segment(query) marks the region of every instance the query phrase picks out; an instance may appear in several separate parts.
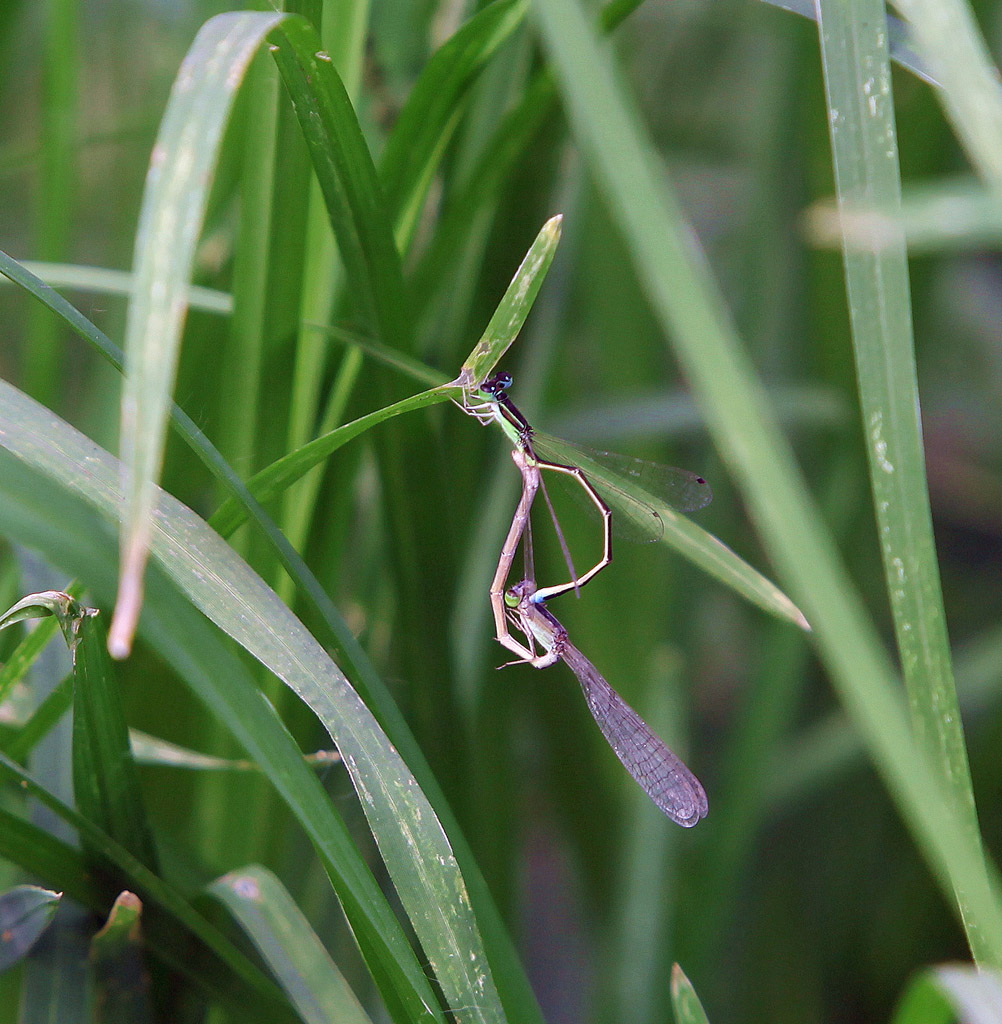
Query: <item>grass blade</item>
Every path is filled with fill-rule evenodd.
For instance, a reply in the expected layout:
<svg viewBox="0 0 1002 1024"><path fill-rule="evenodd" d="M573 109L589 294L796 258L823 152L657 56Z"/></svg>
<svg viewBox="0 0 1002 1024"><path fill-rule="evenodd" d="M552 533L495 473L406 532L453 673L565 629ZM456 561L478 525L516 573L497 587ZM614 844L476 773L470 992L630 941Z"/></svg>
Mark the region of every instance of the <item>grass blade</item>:
<svg viewBox="0 0 1002 1024"><path fill-rule="evenodd" d="M984 41L977 27L970 4L963 0L896 0L895 6L911 25L920 50L929 63L932 74L941 86L940 97L971 162L987 183L997 188L1002 184L1002 89Z"/></svg>
<svg viewBox="0 0 1002 1024"><path fill-rule="evenodd" d="M316 934L285 888L274 874L259 865L252 865L217 879L207 890L223 903L238 922L307 1024L322 1024L336 1021L340 1024L371 1024L347 982L327 953Z"/></svg>
<svg viewBox="0 0 1002 1024"><path fill-rule="evenodd" d="M667 187L632 103L627 98L606 52L601 51L574 0L539 0L537 8L545 42L554 60L573 129L606 196L652 304L707 413L712 431L735 473L764 542L790 592L811 621L822 657L840 696L861 731L898 804L947 893L959 878L977 890L977 924L996 964L1002 961L1002 902L995 887L986 887L980 846L971 842L911 732L890 669L871 622L867 619L796 468L793 457L766 403L754 370L739 341L724 302L703 258L693 258L693 235L671 190Z"/></svg>
<svg viewBox="0 0 1002 1024"><path fill-rule="evenodd" d="M464 363L457 381L465 387L476 388L488 376L518 335L527 317L553 259L560 237L562 218L558 215L546 222L528 251L477 344Z"/></svg>
<svg viewBox="0 0 1002 1024"><path fill-rule="evenodd" d="M142 579L151 534L156 485L163 458L165 431L195 253L224 129L239 82L264 36L282 19L282 15L222 14L204 25L179 71L151 163L136 240L134 268L135 284L126 327L126 379L122 399L121 452L127 474L128 513L123 530L120 571L120 595L109 636L110 649L116 658L127 655L142 602Z"/></svg>
<svg viewBox="0 0 1002 1024"><path fill-rule="evenodd" d="M180 589L218 625L283 680L317 715L336 744L348 768L387 868L451 1008L463 1020L499 1020L504 1018L463 881L450 845L433 810L400 756L335 664L274 593L193 513L161 491L152 550ZM58 446L52 445L53 416L7 384L0 386L0 440L23 462L76 485L78 492L110 518L118 515L121 497L116 461L63 423Z"/></svg>
<svg viewBox="0 0 1002 1024"><path fill-rule="evenodd" d="M409 250L428 189L449 139L460 119L470 87L489 60L523 22L527 8L526 0L495 0L467 21L430 59L414 87L388 139L380 166L380 177L386 196L387 206L395 223L398 246L403 253Z"/></svg>
<svg viewBox="0 0 1002 1024"><path fill-rule="evenodd" d="M297 114L327 206L352 295L376 334L387 344L406 349L410 331L403 296L403 276L382 189L348 94L312 26L303 19L289 18L273 38L274 56Z"/></svg>
<svg viewBox="0 0 1002 1024"><path fill-rule="evenodd" d="M949 799L963 819L968 840L975 848L981 843L952 667L928 495L913 344L907 260L901 233L892 245L878 238L867 248L845 249L844 265L873 500L880 536L885 578L915 734L931 752ZM881 0L853 0L849 3L820 1L818 9L838 199L840 203L867 203L894 210L900 202L900 182L888 58ZM970 896L959 879L954 882L976 961L992 958L969 917Z"/></svg>

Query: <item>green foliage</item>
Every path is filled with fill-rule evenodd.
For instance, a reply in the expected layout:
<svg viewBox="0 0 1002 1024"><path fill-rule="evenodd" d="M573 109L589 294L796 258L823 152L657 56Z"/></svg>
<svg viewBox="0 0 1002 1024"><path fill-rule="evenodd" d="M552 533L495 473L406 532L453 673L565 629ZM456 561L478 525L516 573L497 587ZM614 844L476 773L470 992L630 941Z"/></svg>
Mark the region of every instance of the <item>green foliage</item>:
<svg viewBox="0 0 1002 1024"><path fill-rule="evenodd" d="M0 852L8 901L31 895L13 970L0 979L0 1019L51 1019L239 1020L537 1021L549 1016L587 1020L946 1020L983 1013L997 995L997 974L932 963L1002 964L1002 899L996 879L1002 634L996 626L999 528L998 305L992 265L964 253L999 239L1002 90L964 0L905 0L889 24L877 0L791 5L816 23L769 4L607 5L597 20L580 0L499 0L478 6L347 0L165 19L166 7L56 1L44 22L14 4L0 19L10 86L4 111L5 250L33 258L30 268L0 252L5 317L0 394L0 527L8 629L0 634ZM613 565L557 612L576 645L693 767L709 794L709 817L684 833L661 819L602 744L564 667L497 671L487 590L518 491L507 438L465 414L495 366L513 371L513 397L532 422L578 439L689 467L710 479L715 503L664 530L671 547L616 545ZM554 496L570 548L581 566L597 558L598 527ZM534 524L537 579L565 579L559 548L541 513ZM38 138L10 114L40 82ZM101 624L115 610L110 650L129 659L110 664ZM19 887L25 873L64 897ZM960 153L978 179L955 177ZM340 760L303 755L336 745Z"/></svg>

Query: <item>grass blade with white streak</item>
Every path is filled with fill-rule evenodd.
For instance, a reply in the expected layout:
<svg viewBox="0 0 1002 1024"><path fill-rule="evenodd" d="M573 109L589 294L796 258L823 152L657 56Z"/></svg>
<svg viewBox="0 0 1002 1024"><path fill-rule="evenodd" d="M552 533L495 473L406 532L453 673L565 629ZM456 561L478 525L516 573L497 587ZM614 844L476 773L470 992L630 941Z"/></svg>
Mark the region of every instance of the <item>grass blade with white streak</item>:
<svg viewBox="0 0 1002 1024"><path fill-rule="evenodd" d="M977 890L977 924L995 963L1002 963L1002 900L995 886L985 886L981 848L966 837L964 828L911 732L887 658L801 478L788 445L765 402L761 385L736 333L724 301L704 259L694 251L693 235L607 53L601 50L575 0L538 0L536 7L547 48L555 63L572 127L621 230L650 301L707 414L710 427L737 478L764 543L793 597L811 621L822 657L843 702L866 737L873 756L912 831L947 893L960 878Z"/></svg>
<svg viewBox="0 0 1002 1024"><path fill-rule="evenodd" d="M126 379L122 397L121 450L127 481L128 514L122 532L119 598L109 637L111 651L117 658L127 655L142 603L142 580L152 526L156 484L162 464L166 426L197 240L200 235L215 163L237 86L263 38L282 19L282 15L230 14L211 19L201 30L181 68L158 137L147 180L135 247L134 289L126 327Z"/></svg>
<svg viewBox="0 0 1002 1024"><path fill-rule="evenodd" d="M284 604L202 520L161 491L151 552L191 601L281 679L315 712L341 752L393 882L450 1006L461 1020L487 1021L504 1019L463 881L445 833L409 770L336 665ZM0 443L28 465L60 478L112 519L119 515L121 495L116 461L66 424L54 423L51 414L8 385L0 385Z"/></svg>
<svg viewBox="0 0 1002 1024"><path fill-rule="evenodd" d="M866 435L873 501L880 537L886 585L915 734L932 753L946 793L964 821L968 840L975 847L981 842L953 673L927 487L914 354L906 252L900 231L891 245L878 237L871 246L845 251L844 262L862 416ZM900 201L900 182L886 34L882 26L883 0L819 0L818 9L838 202L872 203L894 209ZM991 949L983 946L978 928L970 926L969 895L962 879L953 880L976 961L991 959Z"/></svg>

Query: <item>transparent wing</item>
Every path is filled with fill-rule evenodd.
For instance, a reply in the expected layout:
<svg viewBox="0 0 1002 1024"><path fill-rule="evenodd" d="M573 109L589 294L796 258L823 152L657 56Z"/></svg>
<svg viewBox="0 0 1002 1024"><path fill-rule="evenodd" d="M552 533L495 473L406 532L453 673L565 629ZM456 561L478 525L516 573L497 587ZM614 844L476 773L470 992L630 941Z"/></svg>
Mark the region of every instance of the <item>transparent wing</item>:
<svg viewBox="0 0 1002 1024"><path fill-rule="evenodd" d="M685 765L618 694L598 672L588 659L566 640L562 645L561 656L578 678L590 710L604 736L622 763L662 812L675 822L685 827L692 827L707 814L708 804L703 787Z"/></svg>
<svg viewBox="0 0 1002 1024"><path fill-rule="evenodd" d="M532 438L533 448L542 459L580 467L613 510L616 533L628 539L647 541L659 541L664 531L663 515L675 512L690 512L705 507L712 499L712 490L704 478L688 470L649 462L610 452L597 451L537 432ZM569 492L576 493L572 485Z"/></svg>

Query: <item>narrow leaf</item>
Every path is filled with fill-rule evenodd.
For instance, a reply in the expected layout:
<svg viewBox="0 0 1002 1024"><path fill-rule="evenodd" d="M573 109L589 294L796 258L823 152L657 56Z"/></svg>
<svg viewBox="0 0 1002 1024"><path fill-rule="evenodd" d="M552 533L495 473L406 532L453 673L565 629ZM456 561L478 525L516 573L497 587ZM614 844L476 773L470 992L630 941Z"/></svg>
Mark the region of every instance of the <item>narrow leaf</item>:
<svg viewBox="0 0 1002 1024"><path fill-rule="evenodd" d="M562 216L558 215L546 222L528 251L479 341L464 363L456 383L474 390L488 376L518 335L529 313L555 254L561 231Z"/></svg>
<svg viewBox="0 0 1002 1024"><path fill-rule="evenodd" d="M708 1019L694 988L678 963L673 965L671 979L671 1000L676 1024L708 1024Z"/></svg>
<svg viewBox="0 0 1002 1024"><path fill-rule="evenodd" d="M211 884L208 891L221 901L234 916L307 1024L370 1024L370 1019L306 919L277 877L262 866L253 865L221 877Z"/></svg>
<svg viewBox="0 0 1002 1024"><path fill-rule="evenodd" d="M122 699L114 666L108 654L105 632L98 609L82 609L71 624L74 685L73 748L74 795L80 812L150 869L157 870L157 857L137 771L132 755Z"/></svg>
<svg viewBox="0 0 1002 1024"><path fill-rule="evenodd" d="M151 551L193 603L291 687L318 716L342 755L392 880L450 1007L461 1020L498 1020L504 1017L463 880L447 838L431 806L398 753L335 664L285 605L199 517L161 491ZM70 485L112 520L120 513L121 490L116 460L8 384L0 383L0 442L24 462ZM51 440L58 430L58 445Z"/></svg>
<svg viewBox="0 0 1002 1024"><path fill-rule="evenodd" d="M576 0L538 0L536 7L546 47L553 58L573 130L622 234L653 308L705 410L710 427L741 488L764 543L790 593L809 618L824 661L844 703L868 741L872 754L947 894L960 877L980 894L971 903L979 934L993 951L993 962L1002 963L1002 902L997 885L985 881L982 851L971 840L911 732L892 671L875 630L849 580L830 535L809 495L735 328L707 260L693 250L695 236L643 130L635 103L628 97L608 52L599 47Z"/></svg>
<svg viewBox="0 0 1002 1024"><path fill-rule="evenodd" d="M175 374L196 244L200 234L222 136L239 82L263 38L283 15L237 14L218 15L203 26L179 71L153 153L145 189L135 247L134 292L129 307L126 329L126 378L122 399L121 450L126 474L128 511L122 535L119 597L108 641L115 657L127 656L142 602L142 579L152 527L156 483L163 458L165 429Z"/></svg>
<svg viewBox="0 0 1002 1024"><path fill-rule="evenodd" d="M489 60L523 22L528 5L524 0L496 0L471 18L437 50L425 66L389 136L380 166L380 175L390 213L396 223L398 243L401 251L408 252L428 188L450 137L458 123L470 87Z"/></svg>

